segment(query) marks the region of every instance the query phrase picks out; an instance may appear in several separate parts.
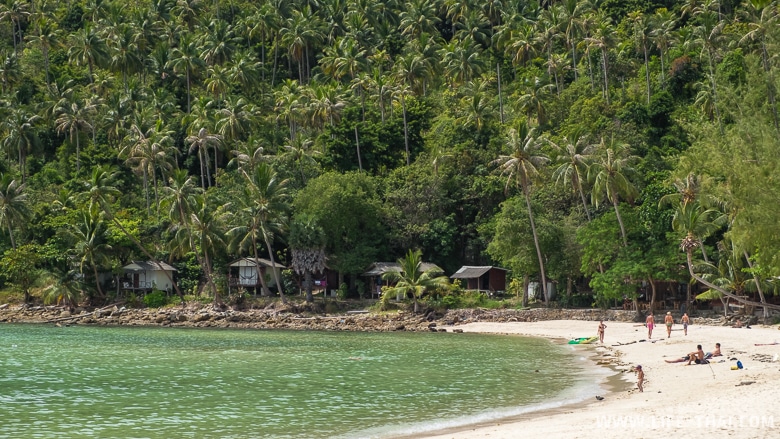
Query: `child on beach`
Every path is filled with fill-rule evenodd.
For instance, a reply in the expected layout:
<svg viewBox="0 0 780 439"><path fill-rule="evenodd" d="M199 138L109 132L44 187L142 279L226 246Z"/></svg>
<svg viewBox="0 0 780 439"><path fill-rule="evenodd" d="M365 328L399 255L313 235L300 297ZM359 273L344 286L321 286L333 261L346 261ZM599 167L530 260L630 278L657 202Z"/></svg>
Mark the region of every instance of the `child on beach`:
<svg viewBox="0 0 780 439"><path fill-rule="evenodd" d="M598 336L601 344L602 343L603 345L604 340L604 336L605 328L607 327L603 322L603 320L601 320L598 329Z"/></svg>
<svg viewBox="0 0 780 439"><path fill-rule="evenodd" d="M641 365L636 365L635 370L637 373L637 386L639 390L639 392L643 392L644 373Z"/></svg>

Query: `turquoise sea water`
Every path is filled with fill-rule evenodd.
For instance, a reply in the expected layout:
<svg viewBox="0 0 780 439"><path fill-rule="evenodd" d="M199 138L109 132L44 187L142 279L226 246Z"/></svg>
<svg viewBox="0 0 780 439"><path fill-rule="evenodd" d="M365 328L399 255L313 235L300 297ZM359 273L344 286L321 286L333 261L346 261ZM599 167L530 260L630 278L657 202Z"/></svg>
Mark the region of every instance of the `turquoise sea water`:
<svg viewBox="0 0 780 439"><path fill-rule="evenodd" d="M546 340L508 336L469 334L363 333L106 327L14 325L0 325L0 438L338 438L385 437L443 428L516 414L593 395L593 372L570 347L556 345Z"/></svg>

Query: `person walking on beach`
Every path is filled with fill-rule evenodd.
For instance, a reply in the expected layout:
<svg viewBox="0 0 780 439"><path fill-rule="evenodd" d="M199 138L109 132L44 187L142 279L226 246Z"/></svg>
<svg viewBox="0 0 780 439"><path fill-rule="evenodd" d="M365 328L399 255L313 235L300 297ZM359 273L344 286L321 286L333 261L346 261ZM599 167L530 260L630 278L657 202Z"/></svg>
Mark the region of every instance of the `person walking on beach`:
<svg viewBox="0 0 780 439"><path fill-rule="evenodd" d="M683 326L684 331L684 335L687 336L687 332L689 321L689 315L688 317L687 313L684 313L681 319L681 323Z"/></svg>
<svg viewBox="0 0 780 439"><path fill-rule="evenodd" d="M674 323L674 320L672 314L671 316L671 312L667 312L665 318L665 323L667 331L667 338L670 338L672 327Z"/></svg>
<svg viewBox="0 0 780 439"><path fill-rule="evenodd" d="M635 370L637 373L637 385L639 392L643 392L644 373L641 365L636 365Z"/></svg>
<svg viewBox="0 0 780 439"><path fill-rule="evenodd" d="M603 345L604 340L604 336L605 330L607 326L603 323L603 320L600 320L600 323L598 327L598 336L601 344L602 343Z"/></svg>
<svg viewBox="0 0 780 439"><path fill-rule="evenodd" d="M647 317L646 320L646 326L648 330L648 339L652 339L652 333L654 325L654 318L651 312Z"/></svg>

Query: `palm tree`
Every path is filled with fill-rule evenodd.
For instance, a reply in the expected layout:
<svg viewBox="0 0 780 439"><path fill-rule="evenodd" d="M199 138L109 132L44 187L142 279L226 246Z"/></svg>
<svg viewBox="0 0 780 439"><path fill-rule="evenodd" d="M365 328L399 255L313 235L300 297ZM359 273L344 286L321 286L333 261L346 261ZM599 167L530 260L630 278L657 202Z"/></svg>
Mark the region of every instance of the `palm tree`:
<svg viewBox="0 0 780 439"><path fill-rule="evenodd" d="M118 176L118 172L114 170L109 166L104 167L100 165L94 167L88 180L84 182L85 191L80 195L88 200L91 206L96 205L100 207L108 219L113 222L115 226L121 230L123 234L133 242L152 263L156 264L163 273L167 276L183 303L183 295L177 283L173 281L171 274L167 271L162 269L162 265L154 258L151 255L136 237L127 230L124 226L114 215L111 208L112 201L122 192L113 185Z"/></svg>
<svg viewBox="0 0 780 439"><path fill-rule="evenodd" d="M211 186L211 180L208 174L207 164L208 156L208 147L213 145L216 149L221 143L221 136L213 134L209 134L207 128L200 128L197 134L188 136L185 140L186 143L190 145L189 152L191 153L196 150L197 150L200 162L201 174L201 186L204 191L206 188L206 177L208 177L209 186Z"/></svg>
<svg viewBox="0 0 780 439"><path fill-rule="evenodd" d="M0 227L5 227L8 233L12 248L16 249L16 244L13 232L14 226L25 224L30 215L25 185L17 182L11 175L7 174L0 174Z"/></svg>
<svg viewBox="0 0 780 439"><path fill-rule="evenodd" d="M44 276L45 282L48 286L42 290L42 295L44 304L52 304L67 306L72 309L79 302L82 290L81 281L82 276L74 270L67 268L67 264L57 264Z"/></svg>
<svg viewBox="0 0 780 439"><path fill-rule="evenodd" d="M314 143L314 139L304 138L300 136L293 141L288 140L284 146L285 152L281 155L284 157L288 157L297 164L301 177L301 187L306 186L306 179L304 171L304 164L312 165L316 165L317 163L313 157L321 153L313 148Z"/></svg>
<svg viewBox="0 0 780 439"><path fill-rule="evenodd" d="M587 174L589 163L594 146L587 144L587 136L582 129L575 129L563 138L561 144L557 144L549 140L547 142L560 152L556 158L557 167L553 172L556 183L571 184L573 190L577 192L580 196L582 204L589 222L591 218L589 209L587 205L583 188L583 180L587 180Z"/></svg>
<svg viewBox="0 0 780 439"><path fill-rule="evenodd" d="M117 30L116 34L108 43L110 54L109 64L116 71L121 72L126 93L128 90L128 74L137 72L143 70L144 64L142 59L139 55L139 49L137 43L137 38L134 28L127 24L123 24Z"/></svg>
<svg viewBox="0 0 780 439"><path fill-rule="evenodd" d="M611 20L607 15L603 14L598 17L598 24L592 36L585 39L589 45L599 49L601 53L601 61L603 70L604 84L604 96L607 104L610 104L609 83L609 58L608 53L609 49L615 45L616 39L615 30L611 24Z"/></svg>
<svg viewBox="0 0 780 439"><path fill-rule="evenodd" d="M665 60L665 56L669 49L673 38L673 30L676 25L676 21L671 12L664 10L659 10L653 17L653 24L651 32L651 36L660 53L659 57L661 68L661 85L664 90L666 86L665 73L666 75Z"/></svg>
<svg viewBox="0 0 780 439"><path fill-rule="evenodd" d="M53 111L56 117L55 124L55 128L58 134L68 133L71 143L75 138L76 154L76 171L80 173L80 138L79 133L83 130L93 130L92 126L88 121L88 117L87 110L82 101L75 99L70 99L64 98L57 103Z"/></svg>
<svg viewBox="0 0 780 439"><path fill-rule="evenodd" d="M549 158L539 152L542 143L540 138L536 135L535 129L530 128L524 119L517 129L510 129L507 140L510 153L506 155L502 155L492 163L499 165L502 174L507 177L506 191L513 185L521 189L525 199L540 270L540 281L542 285L545 303L548 303L549 297L547 289L547 281L544 266L544 261L540 246L530 199L530 187L534 180L539 177L541 168L549 162Z"/></svg>
<svg viewBox="0 0 780 439"><path fill-rule="evenodd" d="M272 244L276 234L280 233L285 229L288 209L288 181L279 179L276 172L269 164L260 163L251 174L244 172L247 183L245 202L246 206L245 211L249 216L257 231L255 233L264 240L272 266L272 270L277 288L283 301L286 301L274 257Z"/></svg>
<svg viewBox="0 0 780 439"><path fill-rule="evenodd" d="M68 53L70 60L76 64L88 66L90 83L94 82L94 66L101 66L110 59L108 47L105 41L97 32L92 25L86 24L83 28L72 36L70 46Z"/></svg>
<svg viewBox="0 0 780 439"><path fill-rule="evenodd" d="M23 184L25 182L26 174L26 158L32 149L40 145L40 140L35 129L35 124L42 119L40 115L29 114L23 107L19 106L12 109L3 123L4 133L5 136L2 141L3 146L7 148L10 154L15 150L18 154L18 162Z"/></svg>
<svg viewBox="0 0 780 439"><path fill-rule="evenodd" d="M37 20L37 33L26 36L27 40L40 46L44 59L44 66L47 88L50 87L50 50L61 45L60 39L61 31L57 29L53 20L44 16Z"/></svg>
<svg viewBox="0 0 780 439"><path fill-rule="evenodd" d="M178 228L174 240L174 250L185 253L195 249L197 257L206 277L206 281L213 295L213 302L215 306L220 303L220 299L213 275L213 261L217 253L223 251L227 246L225 238L227 225L231 214L231 203L226 203L215 206L208 204L206 194L199 194L194 196L194 202L189 220Z"/></svg>
<svg viewBox="0 0 780 439"><path fill-rule="evenodd" d="M154 125L145 131L135 124L131 127L132 134L128 139L127 145L120 151L120 155L127 157L127 162L136 165L143 175L143 182L146 195L147 213L150 209L148 179L151 177L158 214L159 214L159 199L157 179L158 168L164 183L167 171L171 169L175 163L174 156L178 151L173 144L173 132L165 127L162 120L158 119Z"/></svg>
<svg viewBox="0 0 780 439"><path fill-rule="evenodd" d="M395 282L395 286L387 290L381 299L386 302L392 297L399 295L405 297L411 293L414 305L414 313L419 313L419 301L429 290L439 288L445 288L449 283L448 277L441 275L441 270L436 268L431 268L425 271L422 268L422 253L419 249L414 251L409 250L405 256L397 261L400 266L400 270L386 272L382 278L391 282Z"/></svg>
<svg viewBox="0 0 780 439"><path fill-rule="evenodd" d="M650 84L649 63L648 46L650 42L652 25L650 17L640 11L636 11L629 14L629 19L634 23L634 34L637 46L641 49L644 56L646 82L647 100L647 104L650 104L651 93Z"/></svg>
<svg viewBox="0 0 780 439"><path fill-rule="evenodd" d="M771 31L777 27L777 23L780 13L777 7L771 7L767 5L768 1L755 0L751 0L752 10L749 6L746 13L748 19L746 24L750 29L739 42L744 43L748 40L758 42L761 55L762 66L766 75L767 87L767 96L772 112L775 129L780 132L780 122L778 117L778 113L776 99L776 90L773 72L771 65L771 58L769 54L767 37L771 35Z"/></svg>
<svg viewBox="0 0 780 439"><path fill-rule="evenodd" d="M530 119L531 115L535 115L537 123L540 127L547 123L547 115L545 103L550 96L551 89L555 86L552 84L545 83L539 78L535 78L534 83L528 86L523 93L518 99L516 104L519 111L523 112Z"/></svg>
<svg viewBox="0 0 780 439"><path fill-rule="evenodd" d="M306 290L306 302L313 302L312 287L312 273L320 273L324 272L326 259L325 251L326 237L324 231L313 216L303 215L297 218L291 223L289 239L292 267L296 273L304 275L304 283Z"/></svg>
<svg viewBox="0 0 780 439"><path fill-rule="evenodd" d="M718 105L717 90L717 83L715 73L715 62L716 50L723 37L722 32L725 25L725 22L719 20L717 13L705 10L700 10L697 14L698 25L693 29L697 44L701 47L701 54L707 57L709 68L709 76L712 93L712 103L721 134L723 134L723 127L720 112Z"/></svg>
<svg viewBox="0 0 780 439"><path fill-rule="evenodd" d="M112 249L106 241L106 234L107 230L98 206L93 204L81 212L80 222L71 225L65 230L65 234L73 241L73 253L79 262L79 270L81 274L85 275L85 269L91 269L94 278L97 294L99 298L105 297L100 283L98 268L105 265L109 260L106 252Z"/></svg>
<svg viewBox="0 0 780 439"><path fill-rule="evenodd" d="M0 4L0 21L7 21L5 20L11 21L14 52L18 53L23 37L22 32L22 22L26 20L31 14L29 10L29 4L26 2L15 0L5 2L5 4Z"/></svg>
<svg viewBox="0 0 780 439"><path fill-rule="evenodd" d="M191 86L194 76L196 76L202 68L205 68L205 62L200 57L197 44L192 34L187 33L181 36L178 47L174 48L171 53L171 58L169 62L169 67L177 74L185 73L187 92L187 113L191 112Z"/></svg>
<svg viewBox="0 0 780 439"><path fill-rule="evenodd" d="M627 176L634 171L631 164L637 157L629 155L627 145L621 144L616 145L613 137L608 147L605 143L603 138L600 147L600 154L596 161L591 164L588 173L588 178L593 187L591 195L593 204L597 207L604 198L610 201L613 205L620 228L624 246L628 245L627 236L619 209L620 196L630 201L637 196L637 190Z"/></svg>

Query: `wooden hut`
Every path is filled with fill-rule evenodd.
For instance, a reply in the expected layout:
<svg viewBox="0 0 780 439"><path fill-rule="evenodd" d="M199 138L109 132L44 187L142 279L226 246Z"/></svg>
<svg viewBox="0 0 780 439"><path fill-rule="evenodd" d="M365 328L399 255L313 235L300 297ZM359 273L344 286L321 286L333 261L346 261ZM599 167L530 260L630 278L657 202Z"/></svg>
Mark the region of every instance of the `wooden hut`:
<svg viewBox="0 0 780 439"><path fill-rule="evenodd" d="M381 286L393 286L390 282L382 279L382 277L385 273L394 271L399 272L401 271L401 265L396 262L374 262L369 267L361 276L369 278L367 285L372 297L380 295ZM432 263L422 262L420 268L424 272L432 269L443 273L443 270L437 265Z"/></svg>
<svg viewBox="0 0 780 439"><path fill-rule="evenodd" d="M273 263L269 260L261 258L249 258L245 257L234 261L229 264L228 283L229 289L238 288L254 289L257 290L262 287L262 283L258 277L258 269L266 284L270 288L276 286L275 277L270 270L273 266L276 271L276 275L281 279L281 270L287 269L287 267L277 262Z"/></svg>
<svg viewBox="0 0 780 439"><path fill-rule="evenodd" d="M506 275L508 270L503 268L492 266L463 266L450 277L453 279L464 279L467 284L466 289L471 290L486 292L490 294L506 290Z"/></svg>
<svg viewBox="0 0 780 439"><path fill-rule="evenodd" d="M134 261L122 268L125 274L120 280L120 290L145 293L156 289L164 291L171 292L174 287L172 281L174 274L177 270L173 267L163 262L145 261Z"/></svg>

